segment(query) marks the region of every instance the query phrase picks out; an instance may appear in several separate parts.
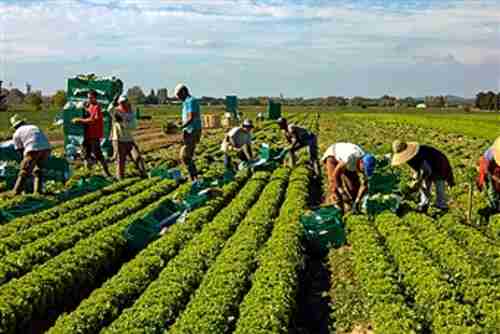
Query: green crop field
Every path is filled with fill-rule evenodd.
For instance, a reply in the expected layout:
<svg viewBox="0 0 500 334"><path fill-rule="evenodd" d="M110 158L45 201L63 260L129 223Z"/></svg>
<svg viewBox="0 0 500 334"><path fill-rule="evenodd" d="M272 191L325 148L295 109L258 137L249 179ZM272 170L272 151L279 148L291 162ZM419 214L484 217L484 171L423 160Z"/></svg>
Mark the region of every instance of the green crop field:
<svg viewBox="0 0 500 334"><path fill-rule="evenodd" d="M307 153L302 151L295 169L280 165L252 173L247 170L240 171L233 180L221 186L215 195L141 250L129 248L124 232L128 226L149 214L159 214L169 200L189 194L191 184L155 177L140 179L134 166L127 166L127 179L76 193L68 190L92 174L77 162L73 163L73 174L67 184L49 184L50 195L7 197L6 185L0 185L0 333L239 333L382 333L500 333L500 215L487 216L485 195L470 187L476 174L476 162L497 136L500 116L493 113L461 113L456 111L431 111L283 106L286 117L318 134L320 154L331 144L342 141L352 142L375 154L380 161L391 152L391 141L398 139L431 144L446 153L454 169L457 184L449 190L450 210L445 214L432 209L426 215L415 213L416 198L406 196L398 213L383 212L370 216L348 214L344 217L347 245L319 254L309 247L299 218L327 195L326 176L316 181L307 162ZM185 176L186 170L178 161L180 143L178 134L165 135L161 127L169 121L179 121L179 106L141 107L141 115L152 117L141 121L136 133L148 169L178 167ZM220 145L225 129L206 129L196 152L196 165L205 179L224 175L223 158ZM57 110L37 112L18 111L23 117L45 129L54 143L56 153L62 153L60 128L51 125ZM274 122L265 121L256 127L254 144L268 143L275 149L287 143ZM381 167L378 173L388 191L405 186L409 178L409 168ZM0 113L0 138L7 139L11 134L8 124L9 113ZM252 120L265 108L245 106L240 110ZM203 106L203 113L223 113L223 108ZM26 211L26 204L44 203Z"/></svg>

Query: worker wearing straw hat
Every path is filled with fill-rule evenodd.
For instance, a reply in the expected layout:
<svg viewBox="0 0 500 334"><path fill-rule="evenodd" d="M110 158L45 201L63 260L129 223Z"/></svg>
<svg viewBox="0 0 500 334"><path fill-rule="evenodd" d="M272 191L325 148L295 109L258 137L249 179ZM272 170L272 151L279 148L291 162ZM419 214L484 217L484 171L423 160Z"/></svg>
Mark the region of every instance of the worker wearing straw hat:
<svg viewBox="0 0 500 334"><path fill-rule="evenodd" d="M245 119L240 127L235 127L228 132L225 136L221 145L221 149L224 153L224 165L227 170L233 170L231 163L231 158L229 154L230 150L232 149L238 152L238 156L242 162L248 162L253 159L253 155L251 145L252 139L252 135L251 133L254 127L250 120Z"/></svg>
<svg viewBox="0 0 500 334"><path fill-rule="evenodd" d="M307 147L309 152L309 162L316 176L320 177L320 165L318 157L318 148L317 135L304 128L298 126L294 124L289 124L286 118L279 118L277 122L281 130L283 130L286 140L291 144L289 148L290 162L292 169L296 163L296 152L305 147Z"/></svg>
<svg viewBox="0 0 500 334"><path fill-rule="evenodd" d="M446 182L450 187L454 185L454 178L452 168L446 156L441 152L435 148L415 142L404 142L397 140L393 142L393 149L392 166L399 166L406 163L410 166L414 173L414 180L410 188L411 191L419 191L420 195L420 201L418 205L417 211L422 212L427 212L430 202L432 185L435 184L436 190L436 195L435 206L439 209L444 210L448 209L446 194Z"/></svg>
<svg viewBox="0 0 500 334"><path fill-rule="evenodd" d="M183 105L182 110L182 126L181 126L183 133L183 145L180 151L180 155L181 159L187 168L192 181L198 181L198 175L195 164L193 159L196 147L196 145L200 142L202 126L200 108L196 99L190 95L188 87L183 84L178 84L175 88L174 93L177 98L182 101Z"/></svg>
<svg viewBox="0 0 500 334"><path fill-rule="evenodd" d="M500 141L500 137L498 137L493 144L481 157L479 161L479 175L476 182L479 189L486 191L489 205L492 210L496 212L500 211Z"/></svg>
<svg viewBox="0 0 500 334"><path fill-rule="evenodd" d="M329 190L328 204L333 204L341 210L345 212L352 211L357 212L364 196L368 193L368 178L372 176L375 170L376 162L374 156L365 152L360 146L350 143L337 143L332 145L327 149L322 158L328 178Z"/></svg>
<svg viewBox="0 0 500 334"><path fill-rule="evenodd" d="M20 170L13 191L14 196L20 194L23 190L27 179L33 174L34 180L33 192L37 194L42 192L43 182L42 167L43 163L49 159L51 150L51 146L46 136L37 126L28 124L16 114L10 118L11 125L15 130L13 137L14 147L19 151L23 153L23 159L20 166Z"/></svg>

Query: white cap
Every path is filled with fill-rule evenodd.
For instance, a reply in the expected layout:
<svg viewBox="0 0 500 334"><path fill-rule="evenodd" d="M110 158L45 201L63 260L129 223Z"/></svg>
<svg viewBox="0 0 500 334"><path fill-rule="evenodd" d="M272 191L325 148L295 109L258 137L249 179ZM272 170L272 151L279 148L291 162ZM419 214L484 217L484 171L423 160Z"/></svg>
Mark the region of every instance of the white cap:
<svg viewBox="0 0 500 334"><path fill-rule="evenodd" d="M119 103L127 102L128 100L128 99L127 95L121 95L118 100L118 104Z"/></svg>
<svg viewBox="0 0 500 334"><path fill-rule="evenodd" d="M187 86L185 84L181 83L177 84L177 85L174 90L174 95L177 96L180 90L184 88L187 89Z"/></svg>

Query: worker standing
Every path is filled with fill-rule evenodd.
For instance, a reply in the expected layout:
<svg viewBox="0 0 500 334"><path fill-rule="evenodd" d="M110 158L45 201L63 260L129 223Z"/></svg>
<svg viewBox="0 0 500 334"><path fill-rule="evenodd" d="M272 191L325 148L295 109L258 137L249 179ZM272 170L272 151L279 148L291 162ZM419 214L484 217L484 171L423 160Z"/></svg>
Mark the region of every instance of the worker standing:
<svg viewBox="0 0 500 334"><path fill-rule="evenodd" d="M500 212L500 137L497 138L492 146L486 150L479 160L479 175L476 182L479 189L485 191L487 195L489 207L495 212Z"/></svg>
<svg viewBox="0 0 500 334"><path fill-rule="evenodd" d="M369 189L368 178L372 176L376 165L376 161L373 155L366 153L357 145L350 143L337 143L330 146L325 152L322 158L328 178L329 190L329 196L327 203L332 204L344 212L352 211L359 212L363 197L367 194Z"/></svg>
<svg viewBox="0 0 500 334"><path fill-rule="evenodd" d="M244 162L250 162L253 158L252 148L251 148L253 124L250 120L247 119L243 121L242 126L235 127L228 132L225 136L221 145L221 149L224 153L224 165L227 170L233 170L231 160L229 153L231 149L237 150L239 159Z"/></svg>
<svg viewBox="0 0 500 334"><path fill-rule="evenodd" d="M429 208L432 186L434 183L436 188L436 196L435 205L438 209L447 210L448 206L446 194L446 182L450 187L454 185L454 178L452 168L446 156L440 151L433 147L425 145L421 145L416 142L409 142L407 143L397 140L393 142L393 149L392 166L398 166L402 164L407 163L413 171L413 182L410 186L410 191L419 191L420 195L420 201L416 210L425 213Z"/></svg>
<svg viewBox="0 0 500 334"><path fill-rule="evenodd" d="M193 159L196 147L201 138L201 132L202 126L200 108L197 100L191 96L186 85L182 84L178 84L175 89L175 96L183 102L182 113L182 124L181 126L183 134L183 145L180 151L180 157L187 168L192 181L198 181L198 175L195 164Z"/></svg>
<svg viewBox="0 0 500 334"><path fill-rule="evenodd" d="M42 165L50 158L51 147L47 137L37 126L28 124L17 115L13 115L10 119L11 126L15 129L13 140L15 148L22 153L23 159L20 166L20 170L12 193L18 196L23 190L27 180L32 174L34 178L33 193L38 194L42 193L43 183Z"/></svg>
<svg viewBox="0 0 500 334"><path fill-rule="evenodd" d="M307 147L309 152L310 163L316 176L319 176L321 172L320 167L318 156L318 149L317 136L313 133L304 128L298 126L293 124L289 124L285 118L279 118L277 122L281 130L283 130L287 141L291 144L289 148L290 159L291 167L295 167L296 161L296 152L302 148Z"/></svg>
<svg viewBox="0 0 500 334"><path fill-rule="evenodd" d="M126 95L123 95L118 98L116 107L113 114L114 121L112 133L113 150L115 158L117 162L117 177L122 178L124 173L125 165L127 157L133 161L140 173L141 177L146 177L147 175L144 161L142 157L138 146L133 137L133 132L137 126L137 121L135 113L134 113Z"/></svg>
<svg viewBox="0 0 500 334"><path fill-rule="evenodd" d="M90 91L88 94L88 102L87 111L88 117L84 118L77 118L73 119L73 123L77 124L81 124L85 126L84 139L83 145L84 151L85 167L89 168L92 162L92 156L100 163L103 169L105 176L111 177L108 167L101 150L100 142L104 135L104 119L102 111L97 99L97 91Z"/></svg>

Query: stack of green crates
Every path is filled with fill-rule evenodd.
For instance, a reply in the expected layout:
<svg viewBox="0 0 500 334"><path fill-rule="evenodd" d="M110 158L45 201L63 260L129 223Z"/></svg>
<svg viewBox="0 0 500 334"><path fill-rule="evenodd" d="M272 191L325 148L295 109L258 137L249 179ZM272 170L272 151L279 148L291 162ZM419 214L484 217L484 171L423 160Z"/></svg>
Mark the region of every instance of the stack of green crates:
<svg viewBox="0 0 500 334"><path fill-rule="evenodd" d="M267 118L271 120L276 120L280 118L282 114L281 111L281 103L278 103L271 100L269 100L268 105L267 114Z"/></svg>
<svg viewBox="0 0 500 334"><path fill-rule="evenodd" d="M334 207L330 206L311 211L303 215L300 220L301 223L304 228L305 236L309 247L313 250L322 253L326 252L333 247L339 247L345 244L346 240L344 225L342 221L342 215L340 211Z"/></svg>
<svg viewBox="0 0 500 334"><path fill-rule="evenodd" d="M81 145L83 141L84 131L84 127L80 125L76 125L72 124L72 120L76 117L85 117L85 110L77 108L76 104L87 100L87 96L89 91L93 90L97 92L97 99L102 109L104 117L104 137L101 146L106 157L112 155L112 146L109 138L111 133L112 122L110 113L107 111L109 106L115 98L122 94L123 90L123 82L116 78L102 78L92 75L80 75L76 77L68 79L67 94L68 106L63 112L65 143L66 154L72 147Z"/></svg>

